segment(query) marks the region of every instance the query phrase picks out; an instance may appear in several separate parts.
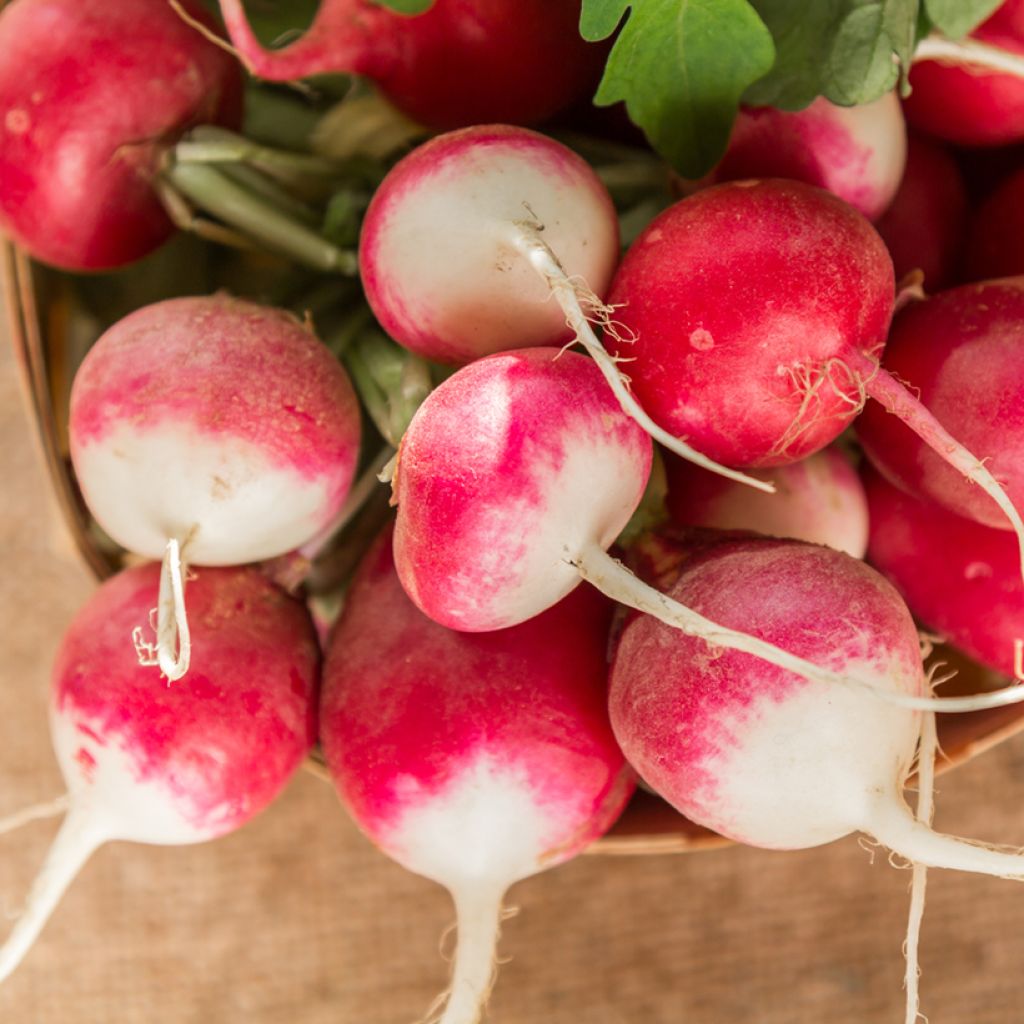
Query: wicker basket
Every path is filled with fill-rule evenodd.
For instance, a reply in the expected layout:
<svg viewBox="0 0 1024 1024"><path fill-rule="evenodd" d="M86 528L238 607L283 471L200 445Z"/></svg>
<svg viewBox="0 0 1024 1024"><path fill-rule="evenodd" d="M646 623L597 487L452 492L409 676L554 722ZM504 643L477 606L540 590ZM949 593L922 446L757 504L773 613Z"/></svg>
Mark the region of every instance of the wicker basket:
<svg viewBox="0 0 1024 1024"><path fill-rule="evenodd" d="M63 517L78 552L99 581L122 568L121 553L102 548L73 476L68 452L67 409L71 381L77 361L72 340L76 325L66 279L35 266L17 247L0 239L0 281L29 409L36 426L41 453ZM600 854L641 854L706 850L728 845L728 840L684 819L662 801L641 790L611 832L588 851ZM967 761L1024 728L1024 703L985 711L939 716L940 759L937 768L941 772ZM961 669L956 681L943 693L972 692L1006 685L1006 680L941 647L935 655ZM308 770L326 779L324 764L315 753L307 762Z"/></svg>

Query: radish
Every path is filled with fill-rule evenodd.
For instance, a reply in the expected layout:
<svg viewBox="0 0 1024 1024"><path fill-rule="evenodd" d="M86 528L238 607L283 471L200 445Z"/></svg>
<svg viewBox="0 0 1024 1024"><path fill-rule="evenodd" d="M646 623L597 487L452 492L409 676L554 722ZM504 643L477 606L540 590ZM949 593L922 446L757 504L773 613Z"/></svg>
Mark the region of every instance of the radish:
<svg viewBox="0 0 1024 1024"><path fill-rule="evenodd" d="M414 150L393 168L376 192L364 219L359 253L360 271L369 303L382 326L398 343L426 358L460 364L497 351L580 341L597 361L623 407L658 440L686 458L764 489L764 483L719 467L656 425L639 407L587 321L592 318L613 332L612 312L600 302L618 258L618 225L611 199L593 170L579 157L556 141L525 129L490 124L447 133Z"/></svg>
<svg viewBox="0 0 1024 1024"><path fill-rule="evenodd" d="M71 458L83 495L98 523L124 548L148 558L163 558L156 658L168 679L179 678L188 668L188 634L183 600L184 576L181 559L197 565L237 565L278 556L311 540L337 516L353 479L360 438L359 406L346 374L325 346L289 314L223 295L166 300L139 309L110 328L88 353L73 382L70 411ZM154 655L139 633L137 640L144 656Z"/></svg>
<svg viewBox="0 0 1024 1024"><path fill-rule="evenodd" d="M51 714L53 743L69 792L69 811L21 916L0 950L0 981L19 964L75 874L102 842L124 840L162 845L184 845L216 838L240 827L272 801L298 767L316 736L316 694L319 654L314 630L302 605L277 589L256 569L201 569L190 584L194 648L194 667L187 681L171 687L161 685L139 664L126 641L136 623L146 617L160 573L159 565L147 564L124 571L106 582L76 616L61 642L55 662Z"/></svg>
<svg viewBox="0 0 1024 1024"><path fill-rule="evenodd" d="M175 229L154 188L163 155L188 128L204 123L236 127L241 120L241 75L229 55L182 21L166 0L13 0L0 14L0 227L40 260L74 270L97 270L126 264L152 251L172 234ZM212 25L197 2L183 0L190 15Z"/></svg>
<svg viewBox="0 0 1024 1024"><path fill-rule="evenodd" d="M923 272L925 285L932 291L948 286L955 280L962 254L969 204L965 183L956 162L948 152L940 146L913 133L908 138L906 170L895 197L885 214L876 222L876 228L885 242L893 261L896 279L901 280L916 269Z"/></svg>
<svg viewBox="0 0 1024 1024"><path fill-rule="evenodd" d="M652 460L651 441L617 405L594 362L574 353L537 348L492 355L460 369L430 394L413 417L399 450L392 484L398 512L394 538L394 559L403 587L422 612L443 626L467 632L484 632L519 625L563 599L584 578L615 600L650 614L714 646L746 651L791 671L844 688L862 689L909 707L966 711L1024 700L1024 688L1011 688L979 696L938 700L897 693L860 674L838 672L702 616L643 583L605 552L631 517L643 493Z"/></svg>
<svg viewBox="0 0 1024 1024"><path fill-rule="evenodd" d="M740 467L771 467L802 459L832 441L859 414L866 397L873 397L916 431L954 467L949 473L964 475L1000 507L1019 534L1024 572L1024 522L990 471L948 432L928 410L878 364L894 305L893 266L880 236L862 216L833 195L798 182L769 180L718 185L675 204L654 220L631 247L618 270L608 298L632 343L613 338L612 352L632 358L628 370L639 401L663 425L715 461Z"/></svg>
<svg viewBox="0 0 1024 1024"><path fill-rule="evenodd" d="M1018 170L1000 183L975 212L969 236L967 258L967 277L971 280L981 281L992 278L1024 274L1024 171Z"/></svg>
<svg viewBox="0 0 1024 1024"><path fill-rule="evenodd" d="M899 854L921 864L1024 878L1024 858L935 833L915 819L901 796L922 729L918 713L908 708L893 708L854 690L805 679L735 651L719 650L710 658L704 644L647 616L636 616L625 626L615 650L610 683L610 711L613 728L627 758L645 782L688 818L735 840L770 849L799 849L827 843L856 831L865 831ZM926 691L915 624L893 587L867 565L833 550L794 541L732 540L693 553L669 594L707 615L839 671L855 672L895 694L919 696Z"/></svg>
<svg viewBox="0 0 1024 1024"><path fill-rule="evenodd" d="M890 91L874 102L850 107L836 106L822 96L800 111L785 111L770 107L742 108L736 119L724 157L701 183L706 185L755 177L789 178L827 189L873 220L883 214L895 195L904 171L907 147L906 130L901 107L896 94Z"/></svg>
<svg viewBox="0 0 1024 1024"><path fill-rule="evenodd" d="M678 459L666 457L667 507L672 517L678 524L729 530L748 530L771 536L798 539L830 546L860 559L867 549L868 529L868 511L863 487L856 472L844 454L834 446L787 466L755 471L756 476L774 483L775 495L760 494Z"/></svg>
<svg viewBox="0 0 1024 1024"><path fill-rule="evenodd" d="M321 711L321 737L330 772L344 804L370 840L402 865L449 888L456 903L459 941L443 1024L468 1024L477 1020L491 984L503 895L511 883L569 860L606 831L621 812L633 790L633 779L613 738L607 717L606 648L611 606L592 591L580 590L538 617L513 628L485 634L455 633L425 618L405 596L392 563L390 526L365 556L327 655Z"/></svg>
<svg viewBox="0 0 1024 1024"><path fill-rule="evenodd" d="M537 123L563 109L596 83L605 49L584 43L579 33L580 0L436 0L429 10L415 17L402 16L371 0L321 0L314 22L299 39L277 52L264 49L249 26L241 0L219 0L229 37L249 70L265 80L282 81L323 73L346 72L369 76L406 115L430 127L444 129L485 122Z"/></svg>
<svg viewBox="0 0 1024 1024"><path fill-rule="evenodd" d="M1024 414L1017 380L1021 372L1020 337L1024 324L1024 276L956 288L911 305L896 317L885 354L886 370L913 384L943 427L988 459L987 467L1016 505L1024 501ZM923 444L901 423L878 408L867 408L857 424L857 434L868 457L888 478L958 514L999 529L1011 528L1005 517L974 487Z"/></svg>
<svg viewBox="0 0 1024 1024"><path fill-rule="evenodd" d="M1024 587L1018 575L1007 570L1007 560L1012 556L1014 544L1009 534L957 516L934 504L906 494L886 482L877 472L868 471L864 477L870 512L871 530L868 555L870 562L894 584L916 616L958 648L1004 675L1024 678Z"/></svg>

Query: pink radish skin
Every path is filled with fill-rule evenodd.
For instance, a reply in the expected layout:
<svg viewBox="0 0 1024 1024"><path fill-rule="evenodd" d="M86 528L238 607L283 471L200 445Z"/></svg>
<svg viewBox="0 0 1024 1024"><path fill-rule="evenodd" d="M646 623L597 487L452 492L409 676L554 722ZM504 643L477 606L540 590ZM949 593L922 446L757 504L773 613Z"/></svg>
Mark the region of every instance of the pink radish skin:
<svg viewBox="0 0 1024 1024"><path fill-rule="evenodd" d="M585 43L579 35L580 0L437 0L429 10L417 16L402 16L368 0L321 0L313 25L297 40L279 51L264 50L249 26L241 0L219 0L230 38L246 65L256 76L276 82L323 73L349 72L369 76L406 115L432 128L445 129L493 121L524 124L539 123L570 104L596 83L605 49Z"/></svg>
<svg viewBox="0 0 1024 1024"><path fill-rule="evenodd" d="M918 618L968 655L1007 676L1021 675L1016 643L1024 636L1024 587L1018 575L1008 569L1015 549L1014 540L1008 534L955 515L935 505L909 495L888 484L877 472L867 471L864 478L870 511L871 529L868 559L894 584Z"/></svg>
<svg viewBox="0 0 1024 1024"><path fill-rule="evenodd" d="M914 384L921 398L942 424L986 461L989 469L1017 505L1024 501L1024 417L1019 380L1021 372L1020 337L1024 322L1024 278L1013 278L952 289L911 306L897 316L886 352L885 366L891 373ZM944 463L897 419L879 407L868 407L857 423L857 434L871 461L891 480L955 513L999 529L1009 529L1009 523L987 496Z"/></svg>
<svg viewBox="0 0 1024 1024"><path fill-rule="evenodd" d="M558 602L580 582L580 574L569 562L589 545L609 546L626 525L643 493L651 467L652 445L646 434L622 413L593 362L576 353L540 348L500 354L469 364L433 391L417 412L402 441L393 484L399 513L395 536L395 559L404 587L423 612L452 630L485 631L516 625Z"/></svg>
<svg viewBox="0 0 1024 1024"><path fill-rule="evenodd" d="M164 0L14 0L0 16L0 227L39 260L73 270L98 270L128 264L153 250L175 231L153 187L163 154L188 129L202 123L236 127L241 121L241 74L231 57L184 22ZM183 4L190 15L213 25L197 4L188 0Z"/></svg>
<svg viewBox="0 0 1024 1024"><path fill-rule="evenodd" d="M687 817L740 842L770 849L800 849L829 842L856 831L867 832L901 855L925 865L1024 878L1024 857L992 850L936 833L914 819L901 794L913 760L922 724L916 711L890 708L864 694L809 681L728 650L709 657L705 646L643 615L627 623L616 649L611 675L610 706L613 728L628 760L652 788ZM914 621L892 586L867 565L830 549L788 541L728 541L692 556L670 594L707 614L832 667L852 669L903 695L926 691Z"/></svg>
<svg viewBox="0 0 1024 1024"><path fill-rule="evenodd" d="M321 736L330 771L345 806L371 841L404 866L449 888L458 912L458 950L443 1024L467 1024L478 1019L490 985L503 895L511 883L566 861L602 835L618 816L632 792L634 783L611 733L606 706L606 645L611 606L593 591L579 590L540 616L513 628L485 634L454 633L428 620L410 603L399 582L391 558L390 527L366 555L331 645L325 667Z"/></svg>
<svg viewBox="0 0 1024 1024"><path fill-rule="evenodd" d="M774 537L797 539L829 546L857 558L864 557L868 538L868 509L863 487L856 472L840 450L829 448L788 466L756 471L756 475L774 484L776 494L762 494L673 457L667 457L665 462L668 487L667 506L674 522L684 525L729 530L747 530Z"/></svg>
<svg viewBox="0 0 1024 1024"><path fill-rule="evenodd" d="M87 503L102 527L125 548L152 559L161 557L169 538L188 539L189 561L209 565L239 564L276 556L303 544L335 517L351 484L358 452L360 428L357 398L342 367L311 332L288 314L224 295L167 300L138 310L109 329L88 354L76 376L71 396L70 429L72 461Z"/></svg>
<svg viewBox="0 0 1024 1024"><path fill-rule="evenodd" d="M618 257L618 223L610 197L592 169L571 150L540 134L499 124L446 133L417 148L394 167L375 194L364 220L360 245L360 272L371 308L386 331L406 348L432 359L459 364L500 350L566 343L572 336L560 307L551 297L551 289L523 255L523 223L542 226L542 238L570 277L580 277L598 297L606 291Z"/></svg>
<svg viewBox="0 0 1024 1024"><path fill-rule="evenodd" d="M793 179L826 189L846 201L871 221L879 217L891 203L903 174L906 157L906 130L901 107L895 93L888 93L872 103L842 108L821 97L801 111L789 112L767 107L741 109L733 128L726 154L704 181L707 185L740 179L773 177Z"/></svg>
<svg viewBox="0 0 1024 1024"><path fill-rule="evenodd" d="M1018 170L1001 182L976 211L971 225L967 255L967 279L978 281L1024 274L1024 171Z"/></svg>
<svg viewBox="0 0 1024 1024"><path fill-rule="evenodd" d="M908 142L906 170L895 197L885 214L876 223L876 227L885 242L893 261L896 279L901 280L915 270L923 271L925 287L931 292L954 283L962 257L969 207L967 192L963 177L953 157L943 147L911 133Z"/></svg>
<svg viewBox="0 0 1024 1024"><path fill-rule="evenodd" d="M98 846L113 839L173 846L202 842L236 830L275 799L311 747L316 733L316 692L320 652L305 608L276 588L256 569L202 569L189 584L194 646L193 669L186 680L166 687L138 663L128 638L134 626L147 617L158 582L160 566L149 564L124 571L104 584L77 615L62 640L54 666L51 723L54 748L69 791L70 810L17 924L0 950L0 980L8 976L22 959L75 874Z"/></svg>

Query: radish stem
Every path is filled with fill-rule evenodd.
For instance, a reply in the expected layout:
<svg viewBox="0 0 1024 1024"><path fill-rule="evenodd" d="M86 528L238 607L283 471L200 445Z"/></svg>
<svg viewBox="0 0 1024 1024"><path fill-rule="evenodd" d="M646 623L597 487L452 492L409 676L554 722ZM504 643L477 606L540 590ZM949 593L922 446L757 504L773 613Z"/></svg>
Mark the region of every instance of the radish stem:
<svg viewBox="0 0 1024 1024"><path fill-rule="evenodd" d="M540 236L536 225L524 221L516 223L517 233L514 244L546 282L565 314L567 324L597 364L624 411L656 440L681 457L712 472L769 493L775 490L774 485L720 465L694 449L656 424L644 410L627 388L625 381L614 360L596 336L584 307L608 327L608 313L598 298L579 281L570 280L558 260Z"/></svg>

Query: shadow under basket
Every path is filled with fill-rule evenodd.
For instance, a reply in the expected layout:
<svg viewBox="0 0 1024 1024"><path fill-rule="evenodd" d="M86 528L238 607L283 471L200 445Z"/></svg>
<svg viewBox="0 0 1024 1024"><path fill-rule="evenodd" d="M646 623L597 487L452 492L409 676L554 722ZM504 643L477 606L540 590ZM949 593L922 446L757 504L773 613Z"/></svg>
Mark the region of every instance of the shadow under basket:
<svg viewBox="0 0 1024 1024"><path fill-rule="evenodd" d="M71 279L35 265L15 246L0 239L0 279L14 347L30 414L35 424L42 457L63 518L78 553L98 581L123 568L123 552L109 544L97 529L81 498L71 467L68 448L67 414L71 380L81 357L100 331L77 313ZM657 797L639 790L614 828L586 852L597 854L645 854L707 850L730 845L730 841L684 818ZM940 754L936 770L943 772L973 758L1024 728L1024 703L978 712L937 716ZM933 656L959 669L959 674L943 694L970 693L1005 686L1008 680L949 649L940 646ZM318 750L308 758L305 768L323 779L329 778Z"/></svg>

